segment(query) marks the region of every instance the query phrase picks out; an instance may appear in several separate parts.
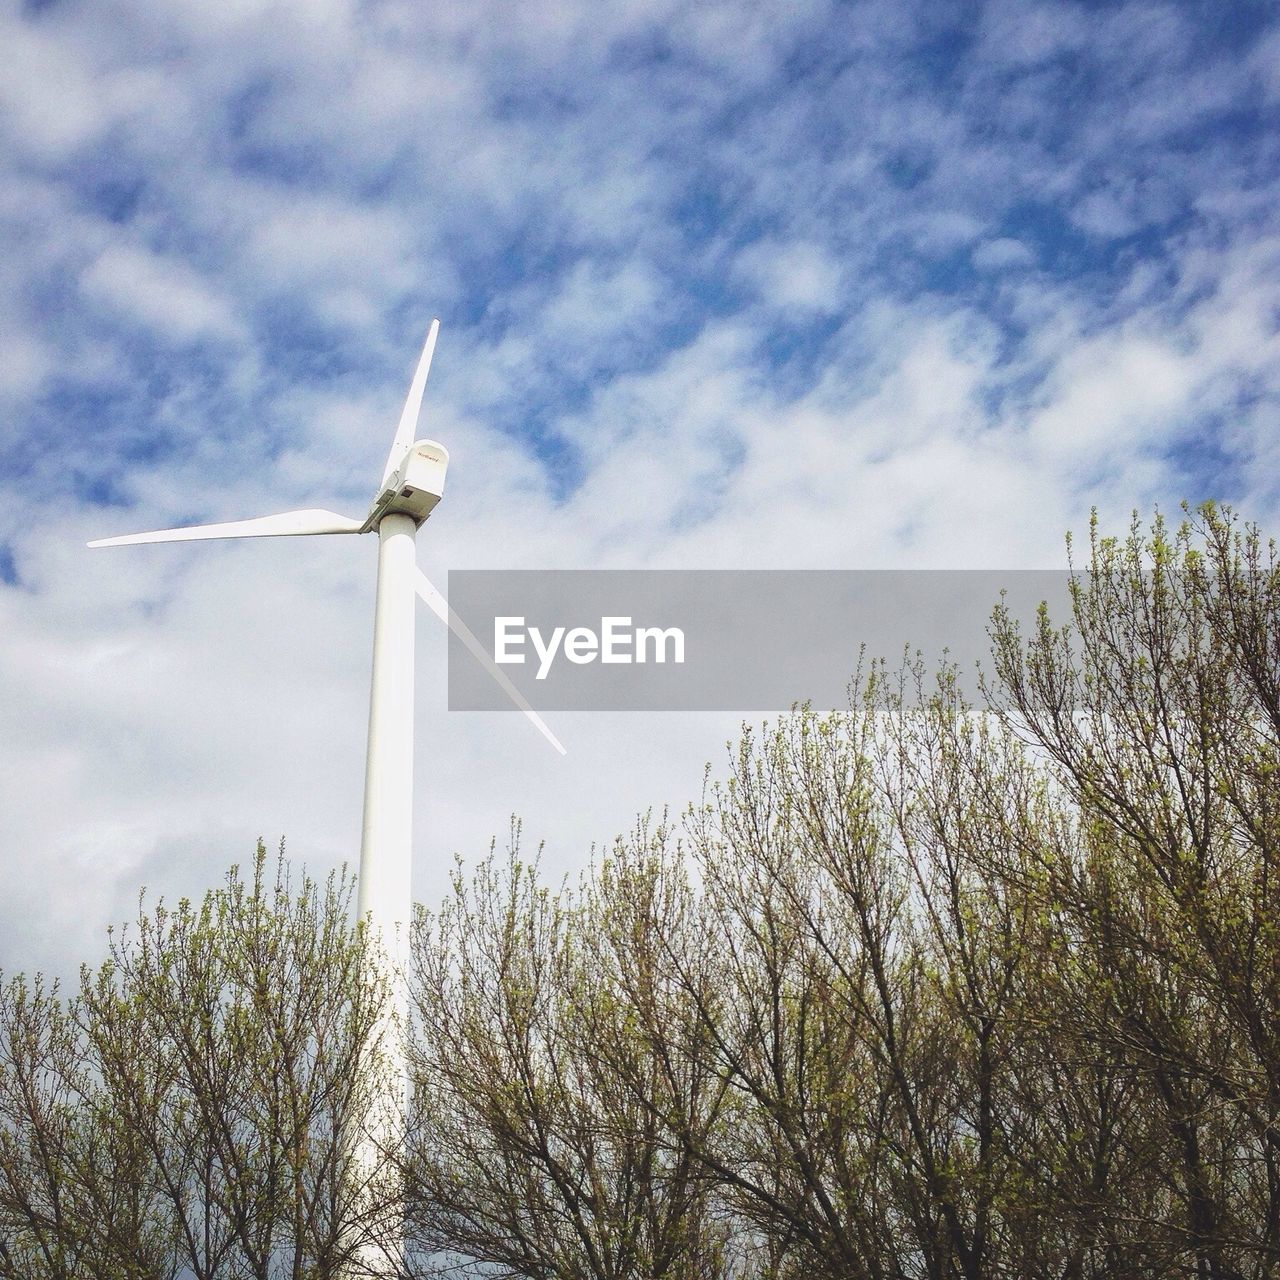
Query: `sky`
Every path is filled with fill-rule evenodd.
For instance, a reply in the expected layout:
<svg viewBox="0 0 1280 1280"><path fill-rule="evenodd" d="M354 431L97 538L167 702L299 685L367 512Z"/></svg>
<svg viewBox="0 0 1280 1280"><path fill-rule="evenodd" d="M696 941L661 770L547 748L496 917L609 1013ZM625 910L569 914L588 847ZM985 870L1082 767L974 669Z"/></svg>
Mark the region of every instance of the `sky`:
<svg viewBox="0 0 1280 1280"><path fill-rule="evenodd" d="M888 0L523 0L218 0L3 0L0 16L0 479L0 968L70 975L148 895L199 895L263 838L315 875L358 858L375 556L373 538L291 539L87 551L90 537L313 506L364 515L431 316L442 322L421 428L451 450L447 496L419 537L419 560L439 586L457 568L1063 568L1065 533L1126 529L1130 515L1216 498L1273 534L1280 520L1280 17L1271 3ZM519 715L447 711L443 635L425 612L419 622L414 895L437 901L455 854L473 862L518 814L549 878L575 873L641 812L696 799L740 715L548 713L569 754L558 758Z"/></svg>

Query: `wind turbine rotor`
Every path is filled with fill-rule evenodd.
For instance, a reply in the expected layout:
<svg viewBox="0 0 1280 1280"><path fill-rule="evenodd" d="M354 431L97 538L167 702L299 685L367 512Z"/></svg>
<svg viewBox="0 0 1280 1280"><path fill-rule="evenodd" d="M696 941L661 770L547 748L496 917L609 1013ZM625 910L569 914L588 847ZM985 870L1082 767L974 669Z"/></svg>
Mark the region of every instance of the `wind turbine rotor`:
<svg viewBox="0 0 1280 1280"><path fill-rule="evenodd" d="M431 439L415 439L427 380L439 330L439 319L432 320L387 459L378 495L364 521L323 509L306 509L242 520L164 529L94 540L88 543L89 548L202 540L365 533L378 530L386 516L409 516L413 523L408 530L422 525L442 498L449 459L447 447ZM415 565L413 590L458 637L507 694L510 699L558 753L566 755L566 749L443 597Z"/></svg>

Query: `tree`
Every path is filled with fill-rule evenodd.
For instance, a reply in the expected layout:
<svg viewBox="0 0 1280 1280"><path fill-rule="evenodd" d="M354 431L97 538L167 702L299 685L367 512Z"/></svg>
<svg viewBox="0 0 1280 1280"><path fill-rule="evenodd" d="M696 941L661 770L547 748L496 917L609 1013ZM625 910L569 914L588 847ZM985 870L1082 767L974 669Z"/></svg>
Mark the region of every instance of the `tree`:
<svg viewBox="0 0 1280 1280"><path fill-rule="evenodd" d="M1057 630L1044 614L1028 642L1001 610L993 622L995 675L977 709L960 698L954 672L870 673L845 716L796 712L762 737L746 734L729 773L686 826L701 889L692 913L700 923L655 949L681 1013L646 1021L654 1053L683 1056L724 1088L714 1123L684 1139L738 1216L737 1230L777 1274L897 1276L1258 1276L1273 1274L1280 1217L1276 1194L1276 846L1280 585L1274 549L1209 507L1170 538L1159 520L1146 538L1135 525L1127 542L1093 539L1089 573L1075 579L1071 627Z"/></svg>
<svg viewBox="0 0 1280 1280"><path fill-rule="evenodd" d="M377 1207L355 1197L348 1179L349 1129L363 1117L369 1090L378 1088L368 1049L386 993L368 977L362 933L348 919L349 879L291 886L282 858L272 884L261 845L247 883L233 867L223 888L208 893L201 904L142 910L134 928L112 938L109 960L95 972L83 970L79 991L70 1001L17 977L4 986L0 1014L0 1277L69 1277L329 1277L337 1274Z"/></svg>
<svg viewBox="0 0 1280 1280"><path fill-rule="evenodd" d="M706 1060L737 1099L732 1122L712 1130L699 1155L722 1180L746 1223L768 1243L780 1273L840 1276L987 1276L1016 1256L1024 1275L1044 1252L1012 1155L1020 1117L1015 1066L1027 1013L1025 982L1035 933L1033 905L1015 886L1060 824L1023 751L996 733L959 698L953 673L944 672L931 692L918 668L895 685L879 670L857 689L850 715L792 714L761 740L745 736L728 779L691 818L691 844L705 887L706 945L717 971L715 981L684 984L703 1025Z"/></svg>
<svg viewBox="0 0 1280 1280"><path fill-rule="evenodd" d="M665 1113L636 1096L636 1089L678 1098L686 1122L697 1123L708 1105L696 1080L670 1072L633 1025L643 979L633 965L632 907L661 898L660 867L610 868L576 899L566 891L554 895L537 884L536 866L519 861L517 831L506 862L483 861L469 881L456 874L453 893L436 916L422 915L415 938L413 988L418 1024L412 1057L415 1104L405 1171L411 1226L423 1273L499 1268L499 1275L615 1280L714 1277L724 1274L723 1235L709 1209L706 1185ZM669 916L639 926L658 925L639 945L652 944L672 922Z"/></svg>
<svg viewBox="0 0 1280 1280"><path fill-rule="evenodd" d="M1146 1080L1170 1157L1162 1169L1168 1211L1150 1220L1148 1235L1167 1266L1211 1277L1271 1273L1280 1262L1280 923L1280 826L1280 569L1274 544L1264 544L1257 530L1210 505L1199 509L1172 534L1158 517L1146 538L1135 521L1125 541L1091 532L1089 573L1075 577L1070 626L1056 628L1044 612L1026 641L1007 614L997 612L993 636L997 690L992 703L1009 730L1029 737L1044 753L1079 813L1088 858L1055 868L1052 896L1107 974L1107 997L1093 1014L1093 1034Z"/></svg>

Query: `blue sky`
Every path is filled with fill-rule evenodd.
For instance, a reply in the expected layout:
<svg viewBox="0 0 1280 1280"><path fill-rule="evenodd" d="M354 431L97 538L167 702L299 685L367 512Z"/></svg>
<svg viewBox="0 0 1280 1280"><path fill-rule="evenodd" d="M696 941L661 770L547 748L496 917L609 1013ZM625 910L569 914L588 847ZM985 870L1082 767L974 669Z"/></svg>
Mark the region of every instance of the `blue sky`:
<svg viewBox="0 0 1280 1280"><path fill-rule="evenodd" d="M0 8L8 64L0 92L0 636L0 964L62 965L88 952L142 884L196 892L261 832L322 867L355 856L373 551L363 544L144 549L105 560L83 551L86 537L305 506L365 509L429 317L443 319L425 423L453 452L449 495L422 540L422 559L438 579L451 567L1043 567L1061 564L1066 530L1213 496L1274 531L1280 496L1280 22L1266 3L862 3L647 0L443 4L339 0L46 0ZM568 763L543 761L516 717L444 715L439 645L423 625L418 894L431 898L453 850L474 854L520 810L557 871L574 868L643 806L687 798L733 724L703 717L567 717Z"/></svg>

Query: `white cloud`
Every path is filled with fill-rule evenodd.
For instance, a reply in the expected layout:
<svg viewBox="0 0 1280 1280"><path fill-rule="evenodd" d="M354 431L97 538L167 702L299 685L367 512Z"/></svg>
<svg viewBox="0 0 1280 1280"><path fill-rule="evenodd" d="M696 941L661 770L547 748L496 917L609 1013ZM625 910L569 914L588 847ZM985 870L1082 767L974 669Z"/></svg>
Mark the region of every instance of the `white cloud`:
<svg viewBox="0 0 1280 1280"><path fill-rule="evenodd" d="M0 128L4 128L13 154L28 154L39 160L57 160L99 135L106 123L92 65L73 44L59 39L57 33L39 29L15 16L0 16L0 39L6 51L6 74L0 80Z"/></svg>
<svg viewBox="0 0 1280 1280"><path fill-rule="evenodd" d="M1091 459L1094 466L1109 451L1125 451L1159 438L1159 433L1175 425L1191 383L1192 371L1187 360L1167 345L1136 335L1122 339L1110 335L1081 345L1059 363L1049 384L1049 404L1034 415L1029 427L1033 443L1045 454L1066 459Z"/></svg>
<svg viewBox="0 0 1280 1280"><path fill-rule="evenodd" d="M772 240L760 240L737 255L734 265L754 283L766 305L783 309L823 312L835 311L841 300L841 266L822 245L809 242L782 243Z"/></svg>
<svg viewBox="0 0 1280 1280"><path fill-rule="evenodd" d="M1077 49L1089 40L1089 15L1077 6L1059 3L1020 3L1016 0L999 0L985 8L982 24L985 54L993 59L1017 65L1035 64Z"/></svg>
<svg viewBox="0 0 1280 1280"><path fill-rule="evenodd" d="M633 336L646 337L648 328L661 317L663 285L649 266L633 260L613 267L584 260L575 265L554 295L540 310L541 329L550 341L569 351L589 350L596 342L615 342L630 332ZM527 354L534 361L544 357L544 352L534 347Z"/></svg>
<svg viewBox="0 0 1280 1280"><path fill-rule="evenodd" d="M104 250L82 275L80 282L83 293L93 301L113 309L127 320L151 327L163 340L184 342L210 338L235 338L242 332L231 305L205 280L179 260L167 259L137 247L117 243Z"/></svg>
<svg viewBox="0 0 1280 1280"><path fill-rule="evenodd" d="M1034 254L1026 245L1017 239L1006 237L1000 237L983 242L974 249L971 256L975 266L983 270L999 270L1030 265L1034 262Z"/></svg>

